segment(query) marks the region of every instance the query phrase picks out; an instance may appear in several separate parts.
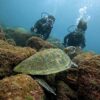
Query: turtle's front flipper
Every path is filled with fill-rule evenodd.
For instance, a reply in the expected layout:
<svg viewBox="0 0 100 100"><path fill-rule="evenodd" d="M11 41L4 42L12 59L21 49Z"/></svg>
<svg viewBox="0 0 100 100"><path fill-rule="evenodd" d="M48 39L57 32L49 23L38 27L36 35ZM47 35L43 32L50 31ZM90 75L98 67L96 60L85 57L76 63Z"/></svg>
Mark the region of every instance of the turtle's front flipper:
<svg viewBox="0 0 100 100"><path fill-rule="evenodd" d="M55 91L42 79L40 79L36 78L36 81L43 87L48 91L54 94L55 95L56 95Z"/></svg>

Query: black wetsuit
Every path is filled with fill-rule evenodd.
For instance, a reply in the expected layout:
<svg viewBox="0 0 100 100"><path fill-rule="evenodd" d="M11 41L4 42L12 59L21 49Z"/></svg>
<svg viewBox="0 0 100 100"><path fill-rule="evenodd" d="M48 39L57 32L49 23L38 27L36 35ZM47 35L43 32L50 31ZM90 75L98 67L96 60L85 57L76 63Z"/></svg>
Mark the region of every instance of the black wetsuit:
<svg viewBox="0 0 100 100"><path fill-rule="evenodd" d="M84 48L86 46L85 43L85 38L84 33L71 32L70 34L66 35L64 39L64 43L65 47L68 46L81 46L79 47Z"/></svg>
<svg viewBox="0 0 100 100"><path fill-rule="evenodd" d="M42 18L43 19L38 20L34 26L34 29L38 30L34 33L42 35L44 40L46 40L49 36L53 27L50 26L50 24L46 24L46 19Z"/></svg>

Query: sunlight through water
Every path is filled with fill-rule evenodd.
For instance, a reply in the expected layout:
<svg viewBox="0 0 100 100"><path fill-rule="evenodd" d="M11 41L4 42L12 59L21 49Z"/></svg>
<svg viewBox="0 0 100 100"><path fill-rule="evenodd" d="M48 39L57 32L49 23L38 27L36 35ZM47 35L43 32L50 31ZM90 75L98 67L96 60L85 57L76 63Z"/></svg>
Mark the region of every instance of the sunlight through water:
<svg viewBox="0 0 100 100"><path fill-rule="evenodd" d="M57 12L59 8L63 7L66 2L66 0L47 0L45 1L46 5L54 7L53 8L53 14L55 15Z"/></svg>

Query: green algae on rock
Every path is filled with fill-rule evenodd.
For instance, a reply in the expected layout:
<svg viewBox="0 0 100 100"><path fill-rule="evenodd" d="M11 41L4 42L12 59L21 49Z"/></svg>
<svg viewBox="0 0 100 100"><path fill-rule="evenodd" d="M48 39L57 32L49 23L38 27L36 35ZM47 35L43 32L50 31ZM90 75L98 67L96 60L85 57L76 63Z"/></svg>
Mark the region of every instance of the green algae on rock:
<svg viewBox="0 0 100 100"><path fill-rule="evenodd" d="M73 58L73 62L77 63L77 64L83 61L84 60L88 60L92 58L92 57L96 55L94 52L83 52L79 54Z"/></svg>
<svg viewBox="0 0 100 100"><path fill-rule="evenodd" d="M27 39L31 37L33 35L31 33L27 32L28 31L23 28L5 28L4 31L5 31L5 35L7 39L13 39L16 43L17 46L25 46L26 44Z"/></svg>
<svg viewBox="0 0 100 100"><path fill-rule="evenodd" d="M36 81L29 76L27 75L21 74L20 74L13 76L4 78L3 80L0 80L0 100L44 100L45 95L42 89Z"/></svg>
<svg viewBox="0 0 100 100"><path fill-rule="evenodd" d="M0 77L8 75L13 71L14 66L15 66L25 59L34 54L35 53L37 52L33 49L31 48L24 48L11 45L5 41L1 40L0 41Z"/></svg>
<svg viewBox="0 0 100 100"><path fill-rule="evenodd" d="M79 64L78 81L79 86L78 93L79 100L82 98L84 99L82 100L100 100L100 55L97 55L93 56L89 59L88 60L84 60L81 62Z"/></svg>
<svg viewBox="0 0 100 100"><path fill-rule="evenodd" d="M26 46L36 49L38 51L40 51L42 49L53 48L55 47L48 42L38 37L34 36L33 36L26 41Z"/></svg>
<svg viewBox="0 0 100 100"><path fill-rule="evenodd" d="M63 43L61 43L61 41L57 38L51 36L46 40L56 48L62 49L63 51L64 47Z"/></svg>
<svg viewBox="0 0 100 100"><path fill-rule="evenodd" d="M12 39L7 39L6 41L10 44L16 46L16 42Z"/></svg>
<svg viewBox="0 0 100 100"><path fill-rule="evenodd" d="M67 84L62 81L58 81L57 86L57 100L76 100L77 96L75 91L72 90Z"/></svg>
<svg viewBox="0 0 100 100"><path fill-rule="evenodd" d="M5 40L6 38L5 39L5 34L2 27L0 25L0 40Z"/></svg>

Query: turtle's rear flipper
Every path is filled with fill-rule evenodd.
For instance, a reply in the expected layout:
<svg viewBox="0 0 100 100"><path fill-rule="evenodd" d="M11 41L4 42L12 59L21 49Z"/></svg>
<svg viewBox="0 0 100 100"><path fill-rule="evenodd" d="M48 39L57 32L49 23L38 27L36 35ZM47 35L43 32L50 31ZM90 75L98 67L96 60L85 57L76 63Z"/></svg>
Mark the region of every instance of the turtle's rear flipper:
<svg viewBox="0 0 100 100"><path fill-rule="evenodd" d="M55 95L56 95L55 91L42 79L40 79L36 78L36 81L43 87L48 91L54 94Z"/></svg>

